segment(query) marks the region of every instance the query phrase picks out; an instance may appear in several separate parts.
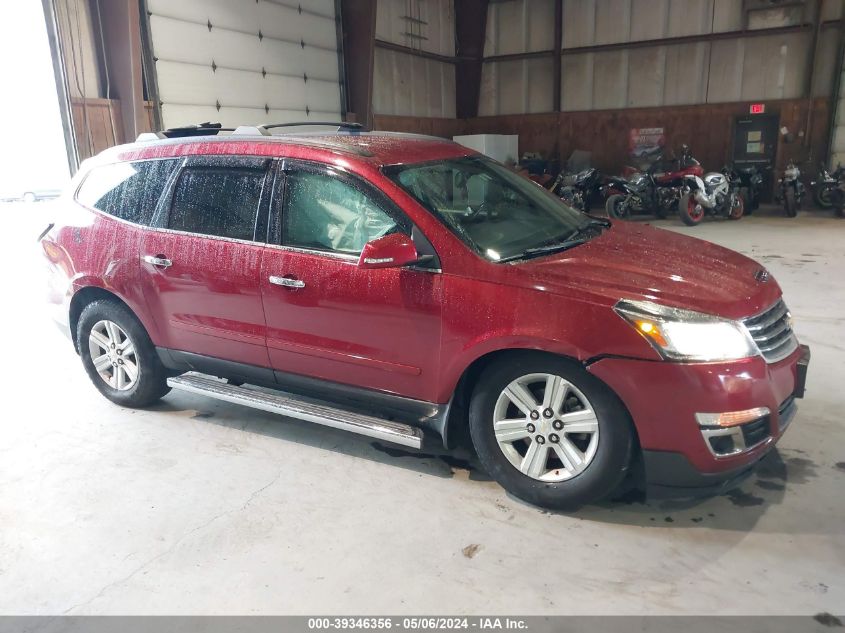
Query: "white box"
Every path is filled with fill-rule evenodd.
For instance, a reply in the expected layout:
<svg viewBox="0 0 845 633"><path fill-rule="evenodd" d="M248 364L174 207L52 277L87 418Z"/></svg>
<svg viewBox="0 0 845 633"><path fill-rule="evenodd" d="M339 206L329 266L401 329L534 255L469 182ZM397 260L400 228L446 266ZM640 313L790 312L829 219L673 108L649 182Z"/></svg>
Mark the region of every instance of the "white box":
<svg viewBox="0 0 845 633"><path fill-rule="evenodd" d="M518 142L518 135L476 134L478 135L461 135L452 137L454 141L466 147L479 152L493 159L506 164L513 164L517 163L519 159Z"/></svg>

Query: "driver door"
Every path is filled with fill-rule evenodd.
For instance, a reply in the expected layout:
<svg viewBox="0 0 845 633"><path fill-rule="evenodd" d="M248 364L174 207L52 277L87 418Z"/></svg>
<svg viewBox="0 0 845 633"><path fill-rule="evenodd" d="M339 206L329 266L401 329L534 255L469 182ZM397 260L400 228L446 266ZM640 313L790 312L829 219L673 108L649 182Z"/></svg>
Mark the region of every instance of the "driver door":
<svg viewBox="0 0 845 633"><path fill-rule="evenodd" d="M357 264L363 246L371 240L397 231L415 235L415 241L424 239L400 210L372 185L353 175L324 164L285 160L283 179L272 212L271 237L263 259L260 282L266 318L268 354L274 371L290 373L432 401L435 397L440 348L442 276L436 269L404 268L360 269Z"/></svg>

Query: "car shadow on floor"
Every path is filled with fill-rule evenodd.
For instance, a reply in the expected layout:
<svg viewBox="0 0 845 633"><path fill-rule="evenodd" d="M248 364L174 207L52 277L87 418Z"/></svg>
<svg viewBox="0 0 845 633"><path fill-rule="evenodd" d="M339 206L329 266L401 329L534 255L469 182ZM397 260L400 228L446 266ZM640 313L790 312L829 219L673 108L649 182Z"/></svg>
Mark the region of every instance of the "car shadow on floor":
<svg viewBox="0 0 845 633"><path fill-rule="evenodd" d="M773 449L760 463L750 478L740 486L721 495L689 499L647 499L641 491L634 489L572 512L559 512L536 507L503 491L513 512L537 512L548 515L558 515L590 521L638 526L685 528L707 527L711 529L749 531L770 508L783 502L787 484L804 484L815 476L813 462L803 457L800 451ZM343 431L256 410L246 410L241 406L174 392L152 410L182 414L184 419L262 435L280 440L331 451L413 471L428 476L465 479L494 486L491 478L485 473L473 451L464 439L456 449L444 449L437 438L426 438L423 449L418 451L377 441Z"/></svg>

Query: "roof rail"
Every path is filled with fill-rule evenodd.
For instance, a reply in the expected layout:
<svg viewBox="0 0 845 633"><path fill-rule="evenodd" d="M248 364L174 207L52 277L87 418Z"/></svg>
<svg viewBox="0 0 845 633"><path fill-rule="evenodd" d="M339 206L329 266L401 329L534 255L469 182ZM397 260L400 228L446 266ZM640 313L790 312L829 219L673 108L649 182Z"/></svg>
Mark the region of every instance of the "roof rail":
<svg viewBox="0 0 845 633"><path fill-rule="evenodd" d="M205 122L192 125L167 129L162 131L142 133L137 137L136 142L143 142L171 138L175 138L216 135L222 131L234 132L235 128L223 128L220 123Z"/></svg>
<svg viewBox="0 0 845 633"><path fill-rule="evenodd" d="M338 132L342 129L353 131L359 131L363 130L363 125L355 122L338 122L316 121L309 121L307 122L294 122L254 125L246 125L240 126L234 130L233 136L267 136L271 135L270 129L290 127L315 126L323 126L336 127Z"/></svg>

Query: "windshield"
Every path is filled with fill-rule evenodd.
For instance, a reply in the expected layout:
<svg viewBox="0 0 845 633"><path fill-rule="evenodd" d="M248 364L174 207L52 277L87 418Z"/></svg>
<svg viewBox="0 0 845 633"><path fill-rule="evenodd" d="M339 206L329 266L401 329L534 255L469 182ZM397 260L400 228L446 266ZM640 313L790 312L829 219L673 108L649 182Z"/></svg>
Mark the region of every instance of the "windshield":
<svg viewBox="0 0 845 633"><path fill-rule="evenodd" d="M573 246L587 240L583 232L597 222L566 205L559 199L535 183L515 173L498 163L482 157L466 157L427 163L384 167L385 174L445 223L448 228L483 257L491 261L503 261L552 252Z"/></svg>

